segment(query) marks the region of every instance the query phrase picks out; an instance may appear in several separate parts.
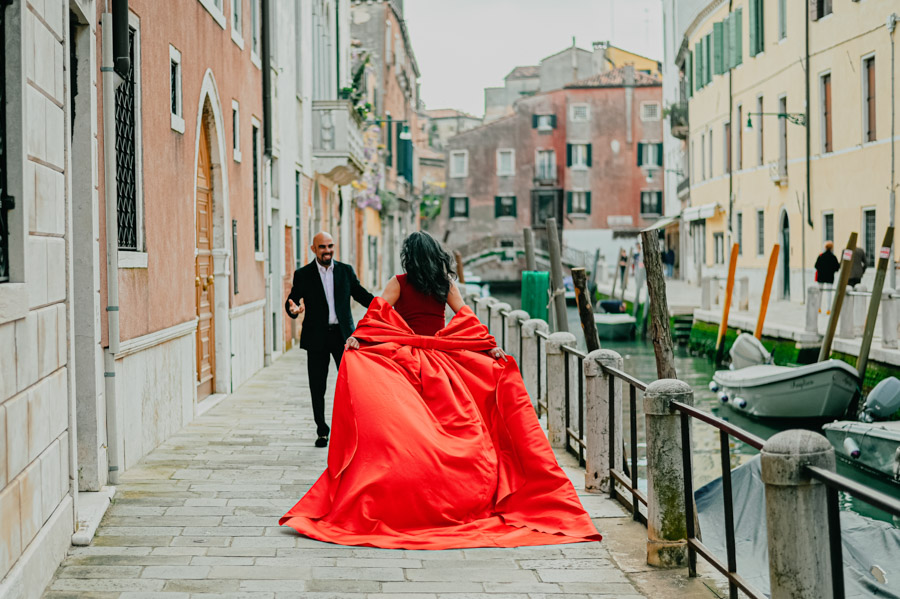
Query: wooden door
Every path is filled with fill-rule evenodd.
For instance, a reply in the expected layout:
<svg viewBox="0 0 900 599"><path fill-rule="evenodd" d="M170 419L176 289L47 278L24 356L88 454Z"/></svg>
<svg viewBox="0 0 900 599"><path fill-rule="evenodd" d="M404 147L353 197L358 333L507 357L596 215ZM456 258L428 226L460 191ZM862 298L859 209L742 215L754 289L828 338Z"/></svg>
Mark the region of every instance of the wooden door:
<svg viewBox="0 0 900 599"><path fill-rule="evenodd" d="M215 339L214 306L214 284L212 254L212 240L213 228L212 213L213 205L211 167L208 134L205 126L201 126L200 135L196 188L196 231L197 251L195 276L196 308L199 321L196 335L197 367L197 397L201 399L211 394L215 387L215 362L214 347Z"/></svg>

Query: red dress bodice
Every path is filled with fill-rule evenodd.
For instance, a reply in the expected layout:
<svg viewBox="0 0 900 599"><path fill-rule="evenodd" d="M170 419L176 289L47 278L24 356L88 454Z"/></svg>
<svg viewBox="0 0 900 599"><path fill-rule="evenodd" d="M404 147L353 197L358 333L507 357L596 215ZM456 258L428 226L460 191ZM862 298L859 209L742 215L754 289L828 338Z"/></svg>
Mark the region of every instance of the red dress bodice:
<svg viewBox="0 0 900 599"><path fill-rule="evenodd" d="M393 307L406 322L416 335L433 336L445 326L445 304L437 299L422 293L408 283L406 274L400 274L396 276L401 289L400 297L395 303Z"/></svg>

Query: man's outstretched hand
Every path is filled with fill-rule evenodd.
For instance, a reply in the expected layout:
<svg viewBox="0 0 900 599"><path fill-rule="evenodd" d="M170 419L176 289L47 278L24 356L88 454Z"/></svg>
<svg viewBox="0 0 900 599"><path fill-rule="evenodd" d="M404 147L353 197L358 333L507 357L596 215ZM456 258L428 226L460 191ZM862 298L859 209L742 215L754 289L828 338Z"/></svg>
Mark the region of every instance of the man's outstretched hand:
<svg viewBox="0 0 900 599"><path fill-rule="evenodd" d="M298 305L292 301L289 297L288 303L289 301L289 310L292 315L298 315L304 312L305 308L303 305Z"/></svg>

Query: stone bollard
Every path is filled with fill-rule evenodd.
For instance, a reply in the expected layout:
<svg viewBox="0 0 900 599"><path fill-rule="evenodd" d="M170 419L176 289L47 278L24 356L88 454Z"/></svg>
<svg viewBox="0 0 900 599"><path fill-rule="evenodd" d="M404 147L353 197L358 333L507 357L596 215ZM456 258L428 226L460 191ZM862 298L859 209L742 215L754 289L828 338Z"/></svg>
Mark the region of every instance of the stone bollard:
<svg viewBox="0 0 900 599"><path fill-rule="evenodd" d="M687 537L680 413L670 411L671 402L676 401L693 406L693 391L688 383L675 379L660 379L650 384L644 394L644 407L646 430L648 522L647 564L659 567L682 567L687 565Z"/></svg>
<svg viewBox="0 0 900 599"><path fill-rule="evenodd" d="M575 335L567 332L559 332L551 334L546 342L546 371L548 416L547 421L548 435L552 448L564 448L566 441L565 412L565 361L569 356L562 350L562 346L573 346L577 343ZM570 394L578 389L572 389L570 381Z"/></svg>
<svg viewBox="0 0 900 599"><path fill-rule="evenodd" d="M846 290L846 294L839 318L839 325L838 336L847 339L852 339L854 336L854 304L858 296L850 295L852 288L848 286Z"/></svg>
<svg viewBox="0 0 900 599"><path fill-rule="evenodd" d="M822 295L822 288L817 285L807 287L806 320L805 331L818 335L818 320Z"/></svg>
<svg viewBox="0 0 900 599"><path fill-rule="evenodd" d="M761 478L765 486L765 499L771 599L832 599L833 593L827 519L826 486L805 474L805 466L816 466L833 472L835 468L835 455L832 446L822 435L807 430L788 430L774 435L766 441L761 452Z"/></svg>
<svg viewBox="0 0 900 599"><path fill-rule="evenodd" d="M867 319L868 304L871 298L865 295L855 295L853 305L853 338L861 338L864 332L866 317ZM856 292L867 292L866 285L859 284L856 288Z"/></svg>
<svg viewBox="0 0 900 599"><path fill-rule="evenodd" d="M510 304L502 302L496 302L488 306L488 311L490 323L489 329L494 337L497 345L506 352L506 344L504 340L504 326L501 311L511 312L512 308Z"/></svg>
<svg viewBox="0 0 900 599"><path fill-rule="evenodd" d="M883 292L881 304L882 343L885 348L898 348L898 320L900 320L900 297L892 297L895 293L893 289L885 288Z"/></svg>
<svg viewBox="0 0 900 599"><path fill-rule="evenodd" d="M537 336L535 332L549 333L549 324L541 319L529 319L522 324L523 348L523 356L520 363L527 392L536 411L538 407L538 401L543 398L538 395L538 375L546 381L546 367L544 359L538 356L538 351L541 341ZM541 383L541 395L546 394L546 384Z"/></svg>
<svg viewBox="0 0 900 599"><path fill-rule="evenodd" d="M513 310L508 314L507 321L506 346L503 351L512 356L520 365L521 370L521 357L519 354L520 346L521 324L529 319L528 313L523 310Z"/></svg>
<svg viewBox="0 0 900 599"><path fill-rule="evenodd" d="M710 310L712 306L712 289L715 279L712 277L703 277L701 280L701 309L706 310Z"/></svg>
<svg viewBox="0 0 900 599"><path fill-rule="evenodd" d="M737 308L741 311L749 311L749 301L750 295L749 290L750 286L749 277L745 276L738 279L737 294Z"/></svg>
<svg viewBox="0 0 900 599"><path fill-rule="evenodd" d="M591 352L584 361L584 368L586 380L586 407L585 436L586 440L585 489L592 492L609 492L611 483L610 469L619 465L622 460L623 436L622 380L603 373L601 365L623 370L623 357L614 351L601 349ZM610 397L610 378L613 378L613 396ZM610 403L612 402L614 418L610 421Z"/></svg>
<svg viewBox="0 0 900 599"><path fill-rule="evenodd" d="M467 293L464 298L464 302L474 313L476 308L476 300L481 296L474 293Z"/></svg>

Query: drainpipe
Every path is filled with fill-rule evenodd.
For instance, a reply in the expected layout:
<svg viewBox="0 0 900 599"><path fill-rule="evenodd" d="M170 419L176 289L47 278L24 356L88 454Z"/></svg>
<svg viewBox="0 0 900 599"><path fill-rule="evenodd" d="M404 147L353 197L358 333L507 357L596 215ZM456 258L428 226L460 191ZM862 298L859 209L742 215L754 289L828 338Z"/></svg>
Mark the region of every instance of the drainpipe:
<svg viewBox="0 0 900 599"><path fill-rule="evenodd" d="M262 176L262 190L264 223L266 234L263 238L264 248L264 270L265 292L264 315L264 365L268 366L272 364L273 340L276 333L271 315L273 310L271 262L272 258L271 211L267 201L272 188L272 178L277 175L272 171L272 150L273 146L272 117L273 112L271 82L271 17L269 0L261 0L261 29L263 124L264 148L263 173L268 173L268 177Z"/></svg>
<svg viewBox="0 0 900 599"><path fill-rule="evenodd" d="M810 20L807 16L805 20L805 41L806 79L805 83L806 105L805 107L806 131L806 220L810 228L814 228L811 211L811 105L811 76L810 53ZM804 263L803 267L805 270L806 266Z"/></svg>
<svg viewBox="0 0 900 599"><path fill-rule="evenodd" d="M113 17L111 11L102 14L102 66L104 151L104 171L107 279L107 295L108 347L104 354L104 386L106 409L108 473L109 485L118 485L120 444L118 426L116 387L116 371L115 356L119 351L119 345L118 250L116 158L115 92L116 82L113 54Z"/></svg>
<svg viewBox="0 0 900 599"><path fill-rule="evenodd" d="M340 5L342 0L335 0L335 37L336 59L335 67L336 79L336 98L340 98L341 84L340 73L341 63L340 26Z"/></svg>
<svg viewBox="0 0 900 599"><path fill-rule="evenodd" d="M272 118L271 83L271 54L270 47L271 41L270 18L270 7L269 0L261 0L261 30L262 76L263 122L264 148L264 156L271 158L272 154Z"/></svg>
<svg viewBox="0 0 900 599"><path fill-rule="evenodd" d="M895 165L896 144L895 135L896 102L895 65L895 45L894 34L898 18L895 12L888 17L887 25L891 41L891 131L890 135L891 149L891 178L889 199L890 203L890 227L895 227L896 200ZM896 290L896 274L897 268L893 255L889 259L890 273L890 287ZM895 251L895 243L891 243L890 249L892 255Z"/></svg>
<svg viewBox="0 0 900 599"><path fill-rule="evenodd" d="M729 198L728 223L728 247L732 249L734 241L733 223L734 193L734 177L733 160L729 160ZM733 69L728 69L729 93L729 130L731 138L735 135L733 113ZM728 154L733 153L733 147L732 138L728 139L729 147ZM729 15L733 10L733 1L729 0ZM742 126L739 122L737 126Z"/></svg>

